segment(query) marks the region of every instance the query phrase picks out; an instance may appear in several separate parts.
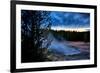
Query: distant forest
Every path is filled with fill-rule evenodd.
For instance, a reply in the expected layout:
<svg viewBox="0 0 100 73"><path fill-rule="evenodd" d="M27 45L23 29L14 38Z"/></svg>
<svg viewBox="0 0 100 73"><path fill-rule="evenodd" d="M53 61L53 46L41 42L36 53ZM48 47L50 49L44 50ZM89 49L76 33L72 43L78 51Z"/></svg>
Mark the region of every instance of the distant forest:
<svg viewBox="0 0 100 73"><path fill-rule="evenodd" d="M56 38L60 40L62 38L59 38L59 36L64 38L65 40L70 41L79 41L90 42L90 31L82 32L78 32L72 31L74 32L69 31L65 31L61 30L62 31L51 30L51 31Z"/></svg>

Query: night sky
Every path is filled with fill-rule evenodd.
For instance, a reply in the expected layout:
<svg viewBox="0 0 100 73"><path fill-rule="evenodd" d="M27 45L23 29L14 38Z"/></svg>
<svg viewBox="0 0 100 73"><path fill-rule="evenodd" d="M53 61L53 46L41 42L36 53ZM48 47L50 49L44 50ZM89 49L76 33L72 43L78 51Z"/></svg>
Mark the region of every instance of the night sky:
<svg viewBox="0 0 100 73"><path fill-rule="evenodd" d="M89 13L85 13L73 12L59 12L53 11L51 12L50 13L50 14L52 25L51 27L55 28L59 27L60 28L89 28L90 26L90 14Z"/></svg>

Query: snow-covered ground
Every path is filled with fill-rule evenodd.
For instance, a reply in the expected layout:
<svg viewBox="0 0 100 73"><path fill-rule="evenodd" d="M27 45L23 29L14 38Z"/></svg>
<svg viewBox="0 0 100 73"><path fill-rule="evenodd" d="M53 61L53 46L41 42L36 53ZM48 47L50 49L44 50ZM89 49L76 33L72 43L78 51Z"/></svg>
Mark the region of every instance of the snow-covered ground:
<svg viewBox="0 0 100 73"><path fill-rule="evenodd" d="M60 36L56 37L51 33L49 33L47 38L45 42L43 43L43 47L45 47L45 46L48 42L49 41L50 41L47 49L50 53L47 53L47 56L48 60L54 61L58 61L71 60L89 59L90 58L89 53L89 43L82 42L78 42L72 41L74 42L70 41L67 41L65 40L61 37Z"/></svg>
<svg viewBox="0 0 100 73"><path fill-rule="evenodd" d="M51 44L48 49L50 49L56 52L57 53L64 55L68 55L79 54L81 52L76 48L71 47L67 45L66 44L68 43L64 44L64 42L60 41L62 42L55 40L54 39L51 43Z"/></svg>
<svg viewBox="0 0 100 73"><path fill-rule="evenodd" d="M50 45L49 45L48 49L54 51L52 52L58 53L64 55L68 55L79 54L80 52L81 51L76 48L72 47L68 45L66 44L68 43L65 44L64 40L60 40L60 41L55 38L52 33L49 33L48 38L48 40L52 40Z"/></svg>

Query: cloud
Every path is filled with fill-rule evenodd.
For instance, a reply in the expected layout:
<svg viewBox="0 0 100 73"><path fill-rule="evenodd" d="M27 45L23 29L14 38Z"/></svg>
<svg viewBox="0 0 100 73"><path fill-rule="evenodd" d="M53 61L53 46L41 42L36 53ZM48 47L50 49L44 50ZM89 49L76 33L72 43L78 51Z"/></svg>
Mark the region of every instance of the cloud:
<svg viewBox="0 0 100 73"><path fill-rule="evenodd" d="M50 13L51 20L52 22L52 26L69 26L73 27L77 26L82 27L89 27L90 25L90 14L88 13L83 13L69 12L58 12L54 11Z"/></svg>

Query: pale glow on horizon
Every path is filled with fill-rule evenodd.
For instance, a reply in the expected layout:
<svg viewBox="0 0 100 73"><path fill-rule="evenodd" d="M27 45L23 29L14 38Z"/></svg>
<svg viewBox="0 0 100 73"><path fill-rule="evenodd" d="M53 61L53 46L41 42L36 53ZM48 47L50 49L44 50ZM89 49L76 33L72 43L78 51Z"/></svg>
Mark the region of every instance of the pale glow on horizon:
<svg viewBox="0 0 100 73"><path fill-rule="evenodd" d="M52 30L60 31L61 30L75 32L73 31L78 32L85 32L90 30L90 28L70 28L66 27L68 28L64 27L60 27L56 26L57 27L51 27Z"/></svg>

